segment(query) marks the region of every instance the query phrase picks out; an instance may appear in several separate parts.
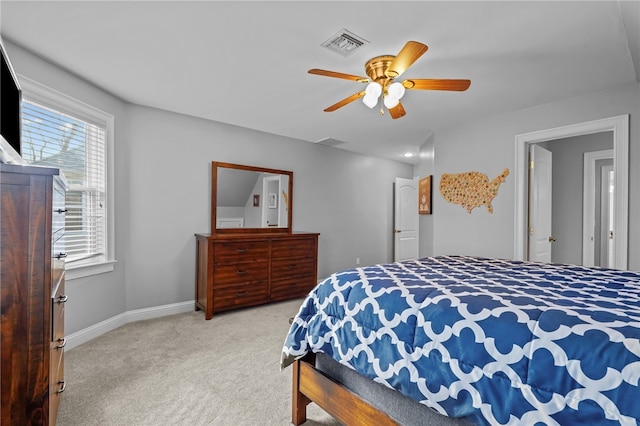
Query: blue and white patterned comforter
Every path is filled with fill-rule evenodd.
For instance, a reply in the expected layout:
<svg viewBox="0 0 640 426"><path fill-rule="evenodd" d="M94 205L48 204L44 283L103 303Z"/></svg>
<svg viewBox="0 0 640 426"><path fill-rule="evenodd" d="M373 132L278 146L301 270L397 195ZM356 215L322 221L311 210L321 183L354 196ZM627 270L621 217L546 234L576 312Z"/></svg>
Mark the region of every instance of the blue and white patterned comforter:
<svg viewBox="0 0 640 426"><path fill-rule="evenodd" d="M640 273L628 271L461 256L441 256L411 261L365 267L335 273L318 285L306 298L293 322L283 348L282 369L308 352L324 352L339 362L444 414L454 417L466 417L479 424L504 425L553 425L640 424Z"/></svg>

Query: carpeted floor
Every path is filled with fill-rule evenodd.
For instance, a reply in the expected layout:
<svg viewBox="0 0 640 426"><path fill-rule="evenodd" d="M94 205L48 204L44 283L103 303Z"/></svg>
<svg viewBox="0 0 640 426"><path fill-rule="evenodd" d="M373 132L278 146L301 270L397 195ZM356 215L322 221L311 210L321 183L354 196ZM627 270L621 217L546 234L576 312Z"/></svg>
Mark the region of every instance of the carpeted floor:
<svg viewBox="0 0 640 426"><path fill-rule="evenodd" d="M280 352L289 326L288 319L297 313L301 299L215 315L211 321L205 321L203 312L193 312L128 324L77 347L65 353L65 377L67 387L62 399L58 420L59 426L124 425L252 425L290 425L291 395L291 368L279 371ZM308 420L304 426L339 425L336 421L313 403L308 410ZM424 424L439 425L446 418L435 417Z"/></svg>
<svg viewBox="0 0 640 426"><path fill-rule="evenodd" d="M301 300L297 300L215 315L211 321L205 321L203 312L193 312L128 324L77 347L65 353L65 378L68 384L62 400L58 420L59 425L258 425L290 425L291 368L279 371L280 352L289 326L288 319L297 312ZM313 405L309 410L309 425L338 425L331 417Z"/></svg>

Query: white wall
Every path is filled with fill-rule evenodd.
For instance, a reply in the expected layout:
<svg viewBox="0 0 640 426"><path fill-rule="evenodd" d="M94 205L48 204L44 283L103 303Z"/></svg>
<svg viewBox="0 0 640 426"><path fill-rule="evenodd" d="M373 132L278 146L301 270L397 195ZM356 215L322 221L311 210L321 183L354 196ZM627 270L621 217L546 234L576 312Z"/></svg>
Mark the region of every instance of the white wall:
<svg viewBox="0 0 640 426"><path fill-rule="evenodd" d="M433 205L433 218L434 254L467 254L514 258L514 222L515 200L514 172L515 156L515 136L526 133L626 114L630 114L629 173L629 269L640 270L640 223L637 219L640 215L640 84L635 83L596 92L490 118L455 128L438 131L434 138L435 164L435 175ZM511 173L500 188L497 197L493 200L494 214L489 214L484 207L475 208L470 215L463 207L446 202L440 195L438 187L442 173L453 173L471 171L486 173L490 179L501 173L504 168L509 168Z"/></svg>
<svg viewBox="0 0 640 426"><path fill-rule="evenodd" d="M128 256L126 270L127 286L126 309L131 310L193 299L195 256L195 233L210 233L211 161L245 164L293 171L293 231L319 232L319 277L324 277L334 271L354 266L356 257L364 264L390 261L392 254L392 184L395 177L411 177L412 167L402 163L363 156L335 148L312 144L260 132L141 106L130 105L127 110L129 171L129 209L130 231L127 237Z"/></svg>

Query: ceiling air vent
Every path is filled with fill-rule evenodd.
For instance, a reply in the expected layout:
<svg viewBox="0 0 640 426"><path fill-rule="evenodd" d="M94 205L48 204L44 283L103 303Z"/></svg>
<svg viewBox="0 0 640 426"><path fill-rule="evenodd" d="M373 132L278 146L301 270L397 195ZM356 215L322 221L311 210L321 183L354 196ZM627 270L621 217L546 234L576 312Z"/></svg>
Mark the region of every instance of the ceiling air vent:
<svg viewBox="0 0 640 426"><path fill-rule="evenodd" d="M345 29L342 29L322 44L322 46L340 54L345 57L350 55L358 48L369 42L361 37L360 37Z"/></svg>

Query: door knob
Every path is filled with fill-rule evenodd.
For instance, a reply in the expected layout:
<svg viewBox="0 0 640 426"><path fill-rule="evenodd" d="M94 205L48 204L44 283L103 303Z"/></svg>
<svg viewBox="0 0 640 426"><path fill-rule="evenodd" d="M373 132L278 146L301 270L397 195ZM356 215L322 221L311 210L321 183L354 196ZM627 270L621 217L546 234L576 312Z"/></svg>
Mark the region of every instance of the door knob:
<svg viewBox="0 0 640 426"><path fill-rule="evenodd" d="M556 238L555 238L551 236L549 238L548 236L548 241L551 242L556 242Z"/></svg>
<svg viewBox="0 0 640 426"><path fill-rule="evenodd" d="M401 233L401 230L396 229L395 232L396 233Z"/></svg>

